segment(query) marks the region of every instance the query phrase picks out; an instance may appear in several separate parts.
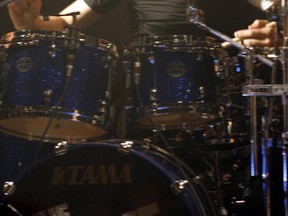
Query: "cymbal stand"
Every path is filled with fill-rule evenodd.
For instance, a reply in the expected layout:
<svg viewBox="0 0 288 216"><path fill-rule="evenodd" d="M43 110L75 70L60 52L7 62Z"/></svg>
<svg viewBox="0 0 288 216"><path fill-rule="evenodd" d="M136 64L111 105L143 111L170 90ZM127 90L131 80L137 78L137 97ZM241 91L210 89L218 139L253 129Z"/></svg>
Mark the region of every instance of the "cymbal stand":
<svg viewBox="0 0 288 216"><path fill-rule="evenodd" d="M269 121L267 120L267 116L261 116L261 124L262 140L261 145L259 144L258 129L258 101L257 96L262 96L261 94L257 95L247 94L242 94L245 96L249 96L250 128L250 153L251 151L250 160L250 178L259 178L259 177L263 179L263 185L264 207L264 211L266 216L270 216L270 202L271 204L270 188L269 161L269 151L268 136ZM246 50L242 51L242 55L245 56L245 62L246 86L256 86L258 85L253 73L254 67L254 63L256 56L254 48L247 48ZM260 171L259 145L261 146L262 162L262 170ZM270 112L268 110L268 117L269 115ZM266 104L265 108L268 106Z"/></svg>
<svg viewBox="0 0 288 216"><path fill-rule="evenodd" d="M287 93L282 95L283 113L283 131L282 135L283 145L283 179L284 201L284 208L285 216L287 216L288 214L288 199L287 194L288 196L287 181L287 174L288 172L287 165L288 155L287 157L288 151L288 110L287 97ZM287 1L283 0L281 0L281 14L283 29L283 46L281 54L282 65L283 75L283 84L287 86L288 82L288 18L287 14L288 10L288 5Z"/></svg>
<svg viewBox="0 0 288 216"><path fill-rule="evenodd" d="M186 11L187 16L187 20L195 25L222 40L228 42L233 46L243 51L245 57L246 79L247 86L243 86L243 96L250 96L250 114L251 126L250 130L251 134L250 140L251 156L251 177L261 177L259 169L260 168L259 151L258 147L261 146L257 143L259 142L258 136L257 117L257 96L266 96L261 93L262 89L258 90L258 83L256 86L256 92L253 92L253 86L255 86L253 74L254 63L255 59L257 59L269 67L274 68L276 63L256 53L253 48L248 48L239 43L234 41L227 36L216 30L211 28L202 22L203 19L199 18L199 13L195 13L195 6L188 1ZM268 145L268 130L267 132L268 124L267 119L263 118L264 120L262 127L262 131L264 132L263 143L263 159L266 173L262 177L264 176L265 186L264 192L265 200L265 212L266 216L270 216L270 203L271 199L270 194L270 184L269 171L267 172L266 168L269 167L269 163L268 156L269 158ZM287 135L288 138L288 132Z"/></svg>

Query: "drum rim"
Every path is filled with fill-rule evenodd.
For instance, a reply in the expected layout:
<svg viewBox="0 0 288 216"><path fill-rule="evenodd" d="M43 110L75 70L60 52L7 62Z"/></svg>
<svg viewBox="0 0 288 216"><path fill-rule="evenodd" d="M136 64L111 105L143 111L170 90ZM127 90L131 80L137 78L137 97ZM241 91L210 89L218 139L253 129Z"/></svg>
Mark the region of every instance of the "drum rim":
<svg viewBox="0 0 288 216"><path fill-rule="evenodd" d="M52 116L56 119L60 118L62 120L69 120L78 122L81 124L88 124L94 126L103 130L103 134L84 138L83 137L68 136L64 139L74 143L83 141L94 140L98 139L105 136L110 133L106 129L106 125L108 122L103 119L100 115L88 115L80 111L82 110L77 110L77 119L75 119L75 110L66 108L62 109L63 108L58 108L54 110L50 108L46 108L34 106L19 106L14 108L7 107L0 109L1 114L0 115L0 122L3 120L7 120L20 117L26 118L41 117L47 117L48 119ZM52 136L46 137L42 141L42 137L32 134L21 133L14 130L13 131L7 128L0 126L0 131L7 134L16 136L17 137L32 140L38 141L53 142L53 143L63 141L63 137L56 137Z"/></svg>
<svg viewBox="0 0 288 216"><path fill-rule="evenodd" d="M5 34L1 38L0 43L0 47L7 49L11 47L17 47L33 45L38 45L40 41L44 41L47 40L53 42L64 40L66 38L65 31L57 31L47 30L49 31L41 30L21 30L9 32ZM80 44L87 46L95 47L100 50L105 51L110 53L113 58L118 58L119 56L116 45L109 41L101 38L90 35L85 35L84 33L80 33L79 40Z"/></svg>
<svg viewBox="0 0 288 216"><path fill-rule="evenodd" d="M197 176L190 167L180 160L177 161L181 163L182 168L186 169L184 175L181 170L176 170L178 166L177 165L173 156L171 156L169 152L153 144L149 144L149 151L145 147L143 148L131 149L130 154L135 157L148 164L154 166L155 169L159 171L161 175L171 182L171 180L176 180L178 176L170 174L163 169L160 169L159 161L162 162L162 165L168 165L176 171L185 178L185 174L189 173L193 176ZM184 187L184 189L181 193L181 202L186 206L187 212L193 211L197 210L199 214L200 208L196 203L193 208L198 207L197 209L192 209L189 204L188 199L189 197L193 200L197 199L199 203L202 207L202 211L205 211L207 215L216 216L216 209L211 199L205 186L200 182L195 184L193 188L189 187ZM69 151L77 151L77 149L86 148L92 148L99 147L107 149L117 149L117 145L119 148L119 141L129 141L125 139L112 139L110 140L102 140L98 142L87 142L76 144L72 144L68 146L68 151L63 154L63 155ZM51 152L41 157L37 162L28 167L26 171L16 179L15 183L16 189L18 184L30 175L33 174L33 171L48 161L55 159L55 157L61 156L54 152ZM5 202L10 201L11 197L13 198L14 190L13 193L5 196ZM143 141L133 140L137 144L146 143ZM167 159L166 156L170 157L168 163L163 159ZM178 193L174 196L180 196ZM204 206L205 202L208 206ZM156 151L159 154L155 154ZM157 156L155 161L155 155Z"/></svg>
<svg viewBox="0 0 288 216"><path fill-rule="evenodd" d="M143 37L140 40L140 44L135 38L132 42L128 47L127 50L130 50L131 53L150 53L154 51L161 50L161 51L182 52L194 53L201 52L211 52L211 55L216 52L222 58L229 56L228 52L222 48L220 43L214 37L208 36L204 36L184 34L179 34L157 35L147 35L139 34Z"/></svg>

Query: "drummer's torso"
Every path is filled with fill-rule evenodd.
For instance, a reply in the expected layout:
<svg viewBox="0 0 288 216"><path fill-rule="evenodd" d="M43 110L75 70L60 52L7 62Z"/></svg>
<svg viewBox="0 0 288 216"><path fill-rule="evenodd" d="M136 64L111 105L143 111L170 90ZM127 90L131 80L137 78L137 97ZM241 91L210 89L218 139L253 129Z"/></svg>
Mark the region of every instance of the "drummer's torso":
<svg viewBox="0 0 288 216"><path fill-rule="evenodd" d="M186 0L166 0L168 1L162 0L131 0L134 9L137 15L137 19L139 20L139 31L143 30L145 32L152 34L167 34L167 29L171 22L180 21L185 21L186 7Z"/></svg>
<svg viewBox="0 0 288 216"><path fill-rule="evenodd" d="M181 25L187 21L186 13L187 3L190 2L197 8L203 12L203 17L206 24L221 31L226 34L233 36L233 32L239 28L243 28L250 24L255 18L263 18L264 16L262 12L244 0L236 0L232 1L228 0L189 0L191 1L183 0L127 0L131 5L132 10L134 10L136 14L135 18L138 22L138 31L142 31L154 35L177 34L189 34L194 33L194 30L188 30L192 27ZM248 15L252 17L247 20L247 11L251 11ZM238 24L231 26L232 21ZM179 22L181 23L180 26L179 28Z"/></svg>

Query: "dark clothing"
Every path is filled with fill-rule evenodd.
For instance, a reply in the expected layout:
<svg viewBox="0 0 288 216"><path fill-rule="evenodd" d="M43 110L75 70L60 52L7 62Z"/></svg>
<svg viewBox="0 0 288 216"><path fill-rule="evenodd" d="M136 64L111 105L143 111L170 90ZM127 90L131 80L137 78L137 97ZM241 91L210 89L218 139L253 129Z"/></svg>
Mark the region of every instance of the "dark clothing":
<svg viewBox="0 0 288 216"><path fill-rule="evenodd" d="M185 34L189 34L195 27L191 24L187 25L186 18L186 0L128 0L131 7L134 11L135 16L130 18L137 20L137 29L133 30L135 32L139 31L155 35L176 34L180 33ZM265 13L252 6L248 2L241 0L233 0L235 1L227 0L202 0L194 4L203 11L205 23L209 26L230 36L233 36L233 32L239 29L245 28L257 18L266 18ZM97 13L105 14L121 0L85 0L86 3Z"/></svg>
<svg viewBox="0 0 288 216"><path fill-rule="evenodd" d="M1 26L0 29L0 36L8 32L13 31L15 30L13 26L12 22L9 16L7 7L2 7L4 8L0 8L0 23L1 21L0 26Z"/></svg>

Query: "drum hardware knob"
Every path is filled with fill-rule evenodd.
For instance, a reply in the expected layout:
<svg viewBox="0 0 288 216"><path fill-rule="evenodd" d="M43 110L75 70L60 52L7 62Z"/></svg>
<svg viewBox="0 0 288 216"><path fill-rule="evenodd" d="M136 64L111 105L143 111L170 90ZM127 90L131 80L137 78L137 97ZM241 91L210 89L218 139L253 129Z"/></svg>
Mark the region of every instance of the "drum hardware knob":
<svg viewBox="0 0 288 216"><path fill-rule="evenodd" d="M14 184L14 182L6 181L3 187L3 192L5 196L9 196L13 194L16 188Z"/></svg>
<svg viewBox="0 0 288 216"><path fill-rule="evenodd" d="M157 89L150 89L149 93L151 102L156 102L157 98Z"/></svg>
<svg viewBox="0 0 288 216"><path fill-rule="evenodd" d="M98 107L99 111L101 114L99 115L105 115L103 114L107 113L107 105L108 107L106 100L99 100L98 103Z"/></svg>
<svg viewBox="0 0 288 216"><path fill-rule="evenodd" d="M54 148L54 152L56 156L58 156L66 154L68 150L68 143L67 141L63 141L58 143L57 144Z"/></svg>
<svg viewBox="0 0 288 216"><path fill-rule="evenodd" d="M134 82L137 87L140 83L141 68L141 64L140 57L136 56L135 58L134 67Z"/></svg>
<svg viewBox="0 0 288 216"><path fill-rule="evenodd" d="M225 106L224 105L220 105L218 109L218 114L220 118L224 118L225 113L227 112Z"/></svg>
<svg viewBox="0 0 288 216"><path fill-rule="evenodd" d="M151 104L152 111L154 114L157 113L158 109L158 103L155 102Z"/></svg>
<svg viewBox="0 0 288 216"><path fill-rule="evenodd" d="M60 16L72 16L72 25L69 25L65 26L65 28L64 32L67 39L65 40L64 45L67 48L72 50L76 48L79 48L79 43L81 34L81 30L80 28L76 26L76 16L80 14L80 12L73 12Z"/></svg>
<svg viewBox="0 0 288 216"><path fill-rule="evenodd" d="M219 209L219 214L223 216L227 216L228 215L228 211L227 210L224 206L220 206Z"/></svg>
<svg viewBox="0 0 288 216"><path fill-rule="evenodd" d="M288 132L283 132L282 134L281 132L281 137L283 140L283 144L286 146L288 143Z"/></svg>
<svg viewBox="0 0 288 216"><path fill-rule="evenodd" d="M147 57L148 62L151 64L155 64L155 61L156 63L155 57L150 55L150 56Z"/></svg>
<svg viewBox="0 0 288 216"><path fill-rule="evenodd" d="M162 131L166 131L166 124L162 123L160 126L160 130Z"/></svg>
<svg viewBox="0 0 288 216"><path fill-rule="evenodd" d="M0 61L5 62L6 60L6 56L5 47L4 46L0 46Z"/></svg>
<svg viewBox="0 0 288 216"><path fill-rule="evenodd" d="M118 150L120 153L127 155L129 154L134 144L134 142L132 141L126 141L121 143L120 144Z"/></svg>
<svg viewBox="0 0 288 216"><path fill-rule="evenodd" d="M170 187L176 195L177 194L178 194L182 192L185 188L189 182L188 180L180 180L173 182L170 186Z"/></svg>
<svg viewBox="0 0 288 216"><path fill-rule="evenodd" d="M198 102L203 103L204 103L205 93L205 88L202 86L201 85L198 89L199 93Z"/></svg>
<svg viewBox="0 0 288 216"><path fill-rule="evenodd" d="M197 56L196 60L199 61L203 61L204 57L203 59L203 54L200 52Z"/></svg>
<svg viewBox="0 0 288 216"><path fill-rule="evenodd" d="M44 94L43 92L44 98L44 105L48 106L50 104L51 98L53 91L49 89L44 90Z"/></svg>
<svg viewBox="0 0 288 216"><path fill-rule="evenodd" d="M111 98L111 94L110 91L105 91L105 97L104 97L106 101L106 104L108 104L107 101L109 102Z"/></svg>
<svg viewBox="0 0 288 216"><path fill-rule="evenodd" d="M221 65L219 60L218 59L214 59L214 70L216 74L216 76L220 78L224 78L223 75L223 65Z"/></svg>
<svg viewBox="0 0 288 216"><path fill-rule="evenodd" d="M183 122L182 125L181 129L182 127L182 131L185 131L186 132L188 128L187 127L187 123L185 122Z"/></svg>
<svg viewBox="0 0 288 216"><path fill-rule="evenodd" d="M56 45L54 42L51 44L52 45L48 47L48 56L51 58L55 58L56 56Z"/></svg>

